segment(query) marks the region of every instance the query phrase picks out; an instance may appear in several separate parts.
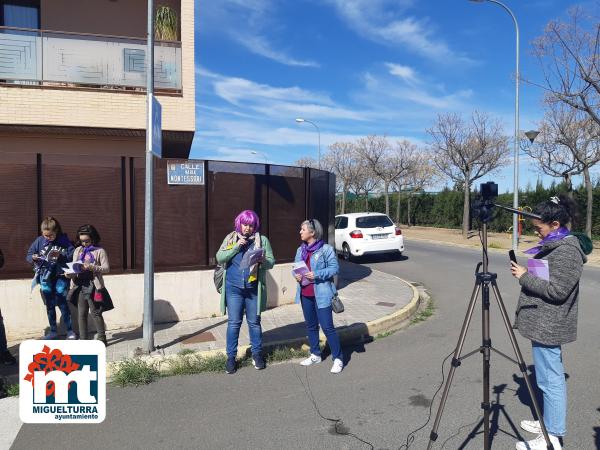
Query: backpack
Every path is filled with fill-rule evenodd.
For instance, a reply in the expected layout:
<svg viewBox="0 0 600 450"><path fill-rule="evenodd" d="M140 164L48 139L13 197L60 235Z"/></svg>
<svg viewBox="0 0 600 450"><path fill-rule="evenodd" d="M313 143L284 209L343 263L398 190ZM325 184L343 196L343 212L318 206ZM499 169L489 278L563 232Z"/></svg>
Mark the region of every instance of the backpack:
<svg viewBox="0 0 600 450"><path fill-rule="evenodd" d="M577 232L571 232L571 235L575 236L578 240L581 248L585 255L588 255L592 253L593 249L593 244L592 242L585 233Z"/></svg>

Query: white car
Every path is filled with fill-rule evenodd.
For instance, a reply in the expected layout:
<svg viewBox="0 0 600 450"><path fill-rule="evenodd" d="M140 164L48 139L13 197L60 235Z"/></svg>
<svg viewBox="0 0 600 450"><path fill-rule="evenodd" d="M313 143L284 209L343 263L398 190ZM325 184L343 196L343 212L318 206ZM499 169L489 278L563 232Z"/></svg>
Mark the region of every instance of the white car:
<svg viewBox="0 0 600 450"><path fill-rule="evenodd" d="M353 213L338 215L335 219L335 244L336 252L346 260L367 254L390 253L400 256L404 250L403 236L401 231L386 214L378 213L370 213Z"/></svg>

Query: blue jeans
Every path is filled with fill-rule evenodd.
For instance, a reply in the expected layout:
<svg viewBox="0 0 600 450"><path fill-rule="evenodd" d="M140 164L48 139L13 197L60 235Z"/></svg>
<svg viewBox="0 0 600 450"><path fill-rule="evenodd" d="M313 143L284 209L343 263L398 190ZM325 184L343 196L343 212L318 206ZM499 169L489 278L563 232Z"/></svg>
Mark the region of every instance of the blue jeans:
<svg viewBox="0 0 600 450"><path fill-rule="evenodd" d="M332 310L331 306L324 308L318 308L315 297L309 297L301 296L301 304L306 325L308 339L310 346L310 350L312 354L320 356L321 354L319 343L319 325L320 325L327 339L331 352L332 359L342 359L342 353L339 338L335 329L333 322Z"/></svg>
<svg viewBox="0 0 600 450"><path fill-rule="evenodd" d="M249 332L252 354L255 355L262 353L262 337L261 318L258 314L258 303L257 288L244 289L231 285L226 285L226 302L228 318L228 323L226 337L226 348L227 356L231 358L237 355L238 340L244 312L245 311Z"/></svg>
<svg viewBox="0 0 600 450"><path fill-rule="evenodd" d="M47 310L47 314L51 332L57 332L56 311L56 307L58 306L61 312L61 316L68 331L72 331L72 321L69 306L67 303L66 298L70 282L65 277L56 277L58 278L43 281L40 283L41 293L45 301Z"/></svg>
<svg viewBox="0 0 600 450"><path fill-rule="evenodd" d="M548 346L532 341L532 352L536 378L538 387L543 392L543 416L545 425L549 434L557 436L564 436L566 431L567 393L564 370L560 346Z"/></svg>

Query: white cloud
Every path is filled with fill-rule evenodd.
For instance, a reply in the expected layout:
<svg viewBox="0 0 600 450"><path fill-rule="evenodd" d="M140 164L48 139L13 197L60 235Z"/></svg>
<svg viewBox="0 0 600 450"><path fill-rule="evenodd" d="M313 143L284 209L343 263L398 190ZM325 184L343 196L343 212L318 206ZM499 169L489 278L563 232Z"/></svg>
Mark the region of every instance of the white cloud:
<svg viewBox="0 0 600 450"><path fill-rule="evenodd" d="M390 74L394 75L400 78L408 83L418 83L417 75L415 70L408 66L404 66L399 64L389 63L385 63L386 67L388 67Z"/></svg>
<svg viewBox="0 0 600 450"><path fill-rule="evenodd" d="M211 81L214 94L228 103L246 111L250 110L262 116L280 120L291 120L303 116L317 120L333 119L342 120L369 120L368 115L363 112L350 109L339 106L331 99L329 95L311 91L296 86L288 87L276 87L251 81L243 78L222 76L200 69L201 76Z"/></svg>
<svg viewBox="0 0 600 450"><path fill-rule="evenodd" d="M405 15L408 8L412 2L403 2L396 0L329 0L335 6L338 13L349 27L365 38L378 42L396 46L402 46L415 53L440 63L446 64L455 62L468 63L473 63L473 60L450 49L447 43L433 33L433 27L428 19L418 19L414 17Z"/></svg>
<svg viewBox="0 0 600 450"><path fill-rule="evenodd" d="M255 54L288 66L309 67L320 67L316 61L300 59L292 56L285 49L278 49L275 43L277 34L281 29L280 23L276 23L273 17L276 7L276 3L269 0L208 0L203 2L199 10L200 23L198 30L202 33L223 34L249 51Z"/></svg>

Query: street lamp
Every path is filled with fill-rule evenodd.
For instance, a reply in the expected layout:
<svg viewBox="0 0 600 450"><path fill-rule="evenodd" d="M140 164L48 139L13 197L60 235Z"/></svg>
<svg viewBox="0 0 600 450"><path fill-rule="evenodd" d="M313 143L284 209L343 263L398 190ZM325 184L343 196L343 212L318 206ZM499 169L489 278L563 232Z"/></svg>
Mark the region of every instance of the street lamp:
<svg viewBox="0 0 600 450"><path fill-rule="evenodd" d="M519 63L519 27L515 14L505 4L498 0L468 0L475 3L481 3L486 2L494 3L502 7L511 17L514 23L516 34L516 69L515 82L516 86L515 105L514 149L514 181L513 208L518 209L519 179L519 80L520 76ZM513 217L512 248L516 251L518 248L518 217L515 213Z"/></svg>
<svg viewBox="0 0 600 450"><path fill-rule="evenodd" d="M301 123L306 122L311 124L317 129L318 135L318 168L321 169L321 157L320 136L320 130L318 126L313 122L312 121L301 118L297 118L294 120L298 123Z"/></svg>
<svg viewBox="0 0 600 450"><path fill-rule="evenodd" d="M249 152L254 155L261 155L263 158L265 162L265 164L268 164L267 158L265 153L263 152L253 151Z"/></svg>
<svg viewBox="0 0 600 450"><path fill-rule="evenodd" d="M540 132L536 130L531 130L524 133L526 137L527 137L531 144L533 144Z"/></svg>

